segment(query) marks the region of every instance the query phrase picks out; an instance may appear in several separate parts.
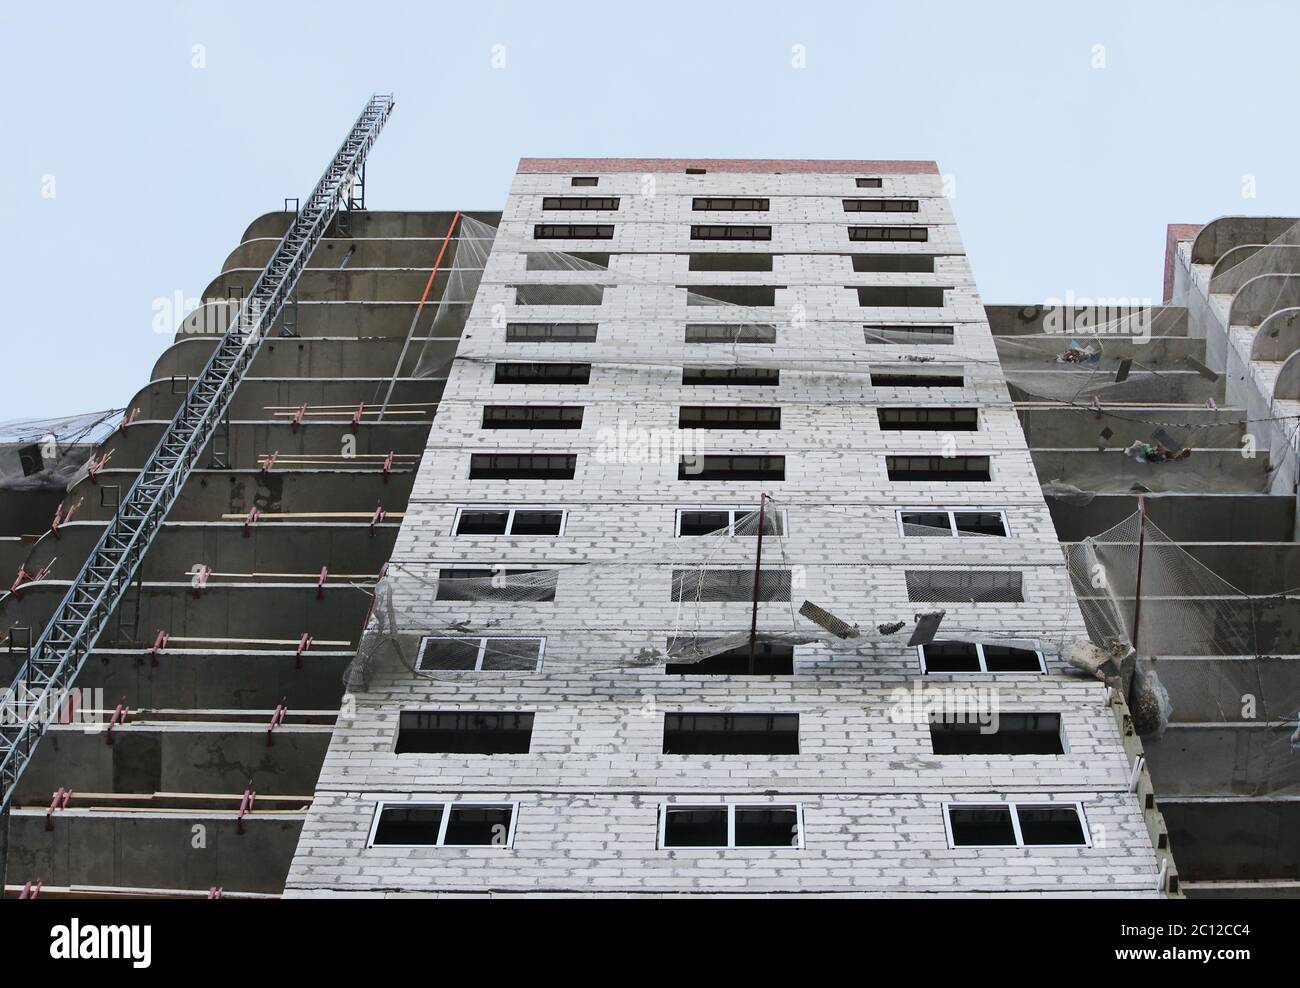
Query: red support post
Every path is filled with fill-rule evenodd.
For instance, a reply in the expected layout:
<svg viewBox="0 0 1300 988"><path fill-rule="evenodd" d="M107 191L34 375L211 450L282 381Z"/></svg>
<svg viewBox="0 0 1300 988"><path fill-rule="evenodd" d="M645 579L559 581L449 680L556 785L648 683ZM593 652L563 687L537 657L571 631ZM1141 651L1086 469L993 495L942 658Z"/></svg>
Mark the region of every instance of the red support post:
<svg viewBox="0 0 1300 988"><path fill-rule="evenodd" d="M250 536L251 526L258 521L261 513L255 504L249 511L245 519L242 533L242 537L247 538Z"/></svg>
<svg viewBox="0 0 1300 988"><path fill-rule="evenodd" d="M394 465L395 453L391 450L386 456L383 462L382 470L383 482L388 483L390 473Z"/></svg>
<svg viewBox="0 0 1300 988"><path fill-rule="evenodd" d="M35 884L28 880L24 885L18 897L20 899L34 899L38 897L43 887L43 883L38 880Z"/></svg>
<svg viewBox="0 0 1300 988"><path fill-rule="evenodd" d="M273 712L267 732L267 746L269 747L274 745L273 734L274 730L283 723L287 710L283 703L278 704Z"/></svg>
<svg viewBox="0 0 1300 988"><path fill-rule="evenodd" d="M268 478L271 470L278 458L278 450L272 452L264 457L261 466L261 476L264 480Z"/></svg>
<svg viewBox="0 0 1300 988"><path fill-rule="evenodd" d="M291 428L292 432L297 433L300 425L303 421L309 407L305 402L298 408L293 417L291 423Z"/></svg>
<svg viewBox="0 0 1300 988"><path fill-rule="evenodd" d="M382 506L382 503L377 502L377 506L370 523L369 532L369 537L374 539L376 526L384 520L386 513Z"/></svg>
<svg viewBox="0 0 1300 988"><path fill-rule="evenodd" d="M244 821L244 817L253 811L256 795L255 791L251 787L251 780L250 780L243 794L240 805L237 821L237 832L241 835L245 833Z"/></svg>
<svg viewBox="0 0 1300 988"><path fill-rule="evenodd" d="M352 429L354 430L361 424L365 408L365 402L361 401L352 415L351 424Z"/></svg>
<svg viewBox="0 0 1300 988"><path fill-rule="evenodd" d="M328 568L322 565L318 580L316 598L318 600L323 599L326 583L328 576Z"/></svg>
<svg viewBox="0 0 1300 988"><path fill-rule="evenodd" d="M117 704L111 717L108 723L106 734L106 742L110 747L113 743L113 728L119 724L124 725L127 721L128 709L124 701Z"/></svg>
<svg viewBox="0 0 1300 988"><path fill-rule="evenodd" d="M158 654L167 644L169 636L165 630L159 629L156 634L151 651L150 666L156 668L158 665Z"/></svg>
<svg viewBox="0 0 1300 988"><path fill-rule="evenodd" d="M47 814L45 831L49 832L53 832L53 815L56 811L60 811L66 809L73 795L72 790L61 787L52 794L52 799Z"/></svg>

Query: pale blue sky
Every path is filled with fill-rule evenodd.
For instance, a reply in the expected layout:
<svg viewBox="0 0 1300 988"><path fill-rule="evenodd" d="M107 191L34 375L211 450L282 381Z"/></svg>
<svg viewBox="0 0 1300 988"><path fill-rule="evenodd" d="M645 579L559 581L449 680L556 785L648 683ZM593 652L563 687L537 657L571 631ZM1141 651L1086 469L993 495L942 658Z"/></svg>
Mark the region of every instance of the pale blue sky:
<svg viewBox="0 0 1300 988"><path fill-rule="evenodd" d="M1108 3L884 2L411 2L17 3L7 0L0 12L0 83L7 132L0 160L0 290L5 301L0 420L81 412L126 404L171 338L152 331L156 298L201 294L251 219L308 190L371 91L395 91L398 107L371 159L369 206L382 209L500 209L519 156L600 156L932 158L956 180L955 209L985 302L1028 302L1074 294L1159 298L1165 225L1235 212L1300 214L1292 80L1300 8L1267 2ZM205 45L206 68L191 67L194 45ZM806 68L791 67L795 44L806 49ZM492 67L494 45L505 45L506 67ZM1246 175L1254 176L1256 198L1241 195ZM54 198L42 197L44 175L54 177ZM1105 68L1093 68L1096 44L1105 48Z"/></svg>

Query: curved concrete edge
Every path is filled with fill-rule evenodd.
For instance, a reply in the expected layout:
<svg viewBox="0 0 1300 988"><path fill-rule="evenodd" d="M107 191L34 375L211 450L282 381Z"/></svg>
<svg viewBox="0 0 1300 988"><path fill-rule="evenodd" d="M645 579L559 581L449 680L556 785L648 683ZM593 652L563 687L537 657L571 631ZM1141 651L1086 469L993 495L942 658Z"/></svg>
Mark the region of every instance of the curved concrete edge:
<svg viewBox="0 0 1300 988"><path fill-rule="evenodd" d="M1275 384L1273 396L1275 400L1279 399L1300 401L1300 350L1288 356L1280 371Z"/></svg>
<svg viewBox="0 0 1300 988"><path fill-rule="evenodd" d="M1247 280L1236 292L1230 305L1228 322L1230 326L1258 327L1270 315L1282 308L1300 306L1300 274L1261 274Z"/></svg>
<svg viewBox="0 0 1300 988"><path fill-rule="evenodd" d="M1252 340L1250 359L1254 361L1284 361L1292 354L1300 349L1300 306L1279 309L1271 314L1262 321Z"/></svg>
<svg viewBox="0 0 1300 988"><path fill-rule="evenodd" d="M1257 243L1269 243L1300 220L1298 217L1225 215L1212 220L1203 227L1193 241L1191 257L1193 264L1215 264L1222 256L1235 247Z"/></svg>

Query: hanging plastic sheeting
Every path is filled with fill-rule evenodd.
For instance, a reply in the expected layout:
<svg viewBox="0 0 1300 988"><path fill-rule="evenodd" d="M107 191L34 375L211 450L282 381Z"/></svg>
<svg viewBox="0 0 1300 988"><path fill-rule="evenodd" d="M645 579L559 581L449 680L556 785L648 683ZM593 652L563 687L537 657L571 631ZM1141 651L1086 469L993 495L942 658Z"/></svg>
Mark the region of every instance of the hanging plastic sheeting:
<svg viewBox="0 0 1300 988"><path fill-rule="evenodd" d="M475 219L462 215L453 240L454 247L442 293L425 325L414 327L414 335L420 342L412 374L415 378L445 377L454 356L455 348L482 280L484 272L497 232L496 228Z"/></svg>
<svg viewBox="0 0 1300 988"><path fill-rule="evenodd" d="M64 491L69 487L92 453L96 445L113 432L124 410L115 409L60 418L16 421L0 424L0 489Z"/></svg>
<svg viewBox="0 0 1300 988"><path fill-rule="evenodd" d="M1090 323L1069 312L1060 331L994 336L997 351L1008 384L1015 400L1043 400L1088 403L1094 396L1103 402L1159 404L1186 402L1189 388L1197 388L1204 371L1183 359L1161 360L1156 355L1157 348L1143 349L1150 343L1165 337L1182 338L1184 315L1180 307L1125 309Z"/></svg>
<svg viewBox="0 0 1300 988"><path fill-rule="evenodd" d="M1300 792L1300 754L1289 741L1296 728L1300 695L1300 587L1272 595L1247 595L1217 575L1137 512L1109 530L1068 548L1068 569L1093 643L1117 655L1135 643L1139 656L1130 699L1136 726L1183 753L1195 753L1204 745L1202 781L1206 791L1259 794ZM1141 594L1137 594L1140 558Z"/></svg>
<svg viewBox="0 0 1300 988"><path fill-rule="evenodd" d="M609 268L610 256L540 249L537 241L515 241L482 222L464 218L456 242L456 252L447 284L427 328L422 326L415 335L424 338L415 377L446 376L455 349L445 344L459 335L482 281L489 254L494 247L524 255L528 282L518 285L513 275L510 280L516 305L566 307L565 322L548 324L545 338L561 342L586 342L586 337L563 338L563 329L578 333L583 322L597 323L596 311L612 288L642 287L660 293L668 286ZM694 367L721 371L748 368L816 376L820 384L855 387L859 392L842 396L845 402L861 403L872 387L871 376L885 370L916 371L915 355L901 355L874 345L828 355L825 347L799 344L796 333L776 347L781 328L804 316L772 305L749 305L712 296L703 288L683 290L691 321L698 315L697 336L688 342L710 344L707 351L691 356ZM682 362L639 360L630 354L593 360L593 367L658 375L681 376ZM982 363L997 368L998 361L955 356L950 359L925 358L924 372L960 376L963 368ZM983 381L966 380L967 394L973 398L1004 399L1000 374ZM933 343L933 337L922 334L914 342ZM519 326L523 332L538 316L532 316ZM580 314L591 308L590 318Z"/></svg>

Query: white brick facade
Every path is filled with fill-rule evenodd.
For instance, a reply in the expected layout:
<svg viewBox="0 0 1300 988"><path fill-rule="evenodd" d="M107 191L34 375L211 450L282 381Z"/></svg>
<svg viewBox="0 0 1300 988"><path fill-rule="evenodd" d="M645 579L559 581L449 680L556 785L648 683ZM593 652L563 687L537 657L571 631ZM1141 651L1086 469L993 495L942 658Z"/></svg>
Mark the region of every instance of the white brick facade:
<svg viewBox="0 0 1300 988"><path fill-rule="evenodd" d="M709 173L619 171L590 161L586 169L518 174L442 399L393 557L393 599L408 640L404 661L382 649L352 716L340 719L287 885L287 895L362 894L1156 894L1156 862L1104 687L1066 671L1061 644L1085 635L1026 444L1006 390L981 302L937 173L883 174L882 189L856 188L852 171ZM762 491L787 515L788 532L764 545L765 567L797 568L802 582L791 603L760 604L759 631L817 630L792 612L805 597L866 628L927 609L908 599L903 570L986 567L1023 573L1024 603L947 603L944 626L1041 641L1048 674L923 675L906 633L865 638L858 652L800 645L793 677L670 675L637 659L645 649L663 650L680 617L670 592L673 567L699 565L700 541L674 537L679 508L755 508ZM1066 742L1065 755L934 755L927 725L891 719L898 692L921 686L996 686L1000 711L1059 712ZM675 456L648 463L609 441L632 427L675 435L681 405L779 405L780 430L699 431L698 452L783 455L784 481L679 481ZM518 802L510 847L367 847L378 802L451 799ZM799 804L802 847L728 850L663 849L657 832L661 804L711 802ZM953 848L945 831L944 803L1020 801L1081 803L1091 847ZM394 754L399 712L412 709L533 711L531 751L520 755ZM798 755L664 755L665 711L798 712ZM886 455L946 453L944 433L879 429L877 405L979 407L979 430L953 433L956 454L991 457L990 482L889 482ZM413 673L416 638L457 625L473 634L545 636L544 660L538 673ZM738 321L728 307L686 305L687 285L778 285L774 307L756 310L779 334L774 345L685 344L685 323ZM499 564L561 568L554 602L434 601L439 566L484 568ZM896 509L925 506L1005 510L1009 538L903 538ZM567 509L563 536L453 536L457 508L524 507ZM469 480L472 452L577 453L573 480ZM534 431L480 429L485 404L583 405L581 429ZM591 362L589 385L493 384L496 361ZM740 351L745 365L781 368L777 387L684 386L681 366L723 365ZM607 285L600 306L518 306L514 285L586 283ZM599 337L590 343L506 342L505 323L518 321L597 322ZM952 345L865 345L864 324L936 323L956 327ZM862 308L852 287L944 286L943 307ZM527 271L524 251L611 252L608 273ZM966 381L962 388L872 387L870 369L921 372L959 365ZM688 254L734 251L775 254L771 272L688 271ZM935 273L856 273L850 254L935 254ZM691 241L692 222L771 225L770 242ZM613 223L612 241L534 241L534 223ZM847 227L925 225L926 242L849 242ZM619 196L617 212L543 212L543 195ZM765 213L695 212L692 196L769 197ZM749 602L699 605L713 631L748 630ZM919 198L917 213L847 213L842 198ZM719 547L709 565L753 569L754 539L736 538ZM572 188L571 175L599 175L597 188Z"/></svg>

